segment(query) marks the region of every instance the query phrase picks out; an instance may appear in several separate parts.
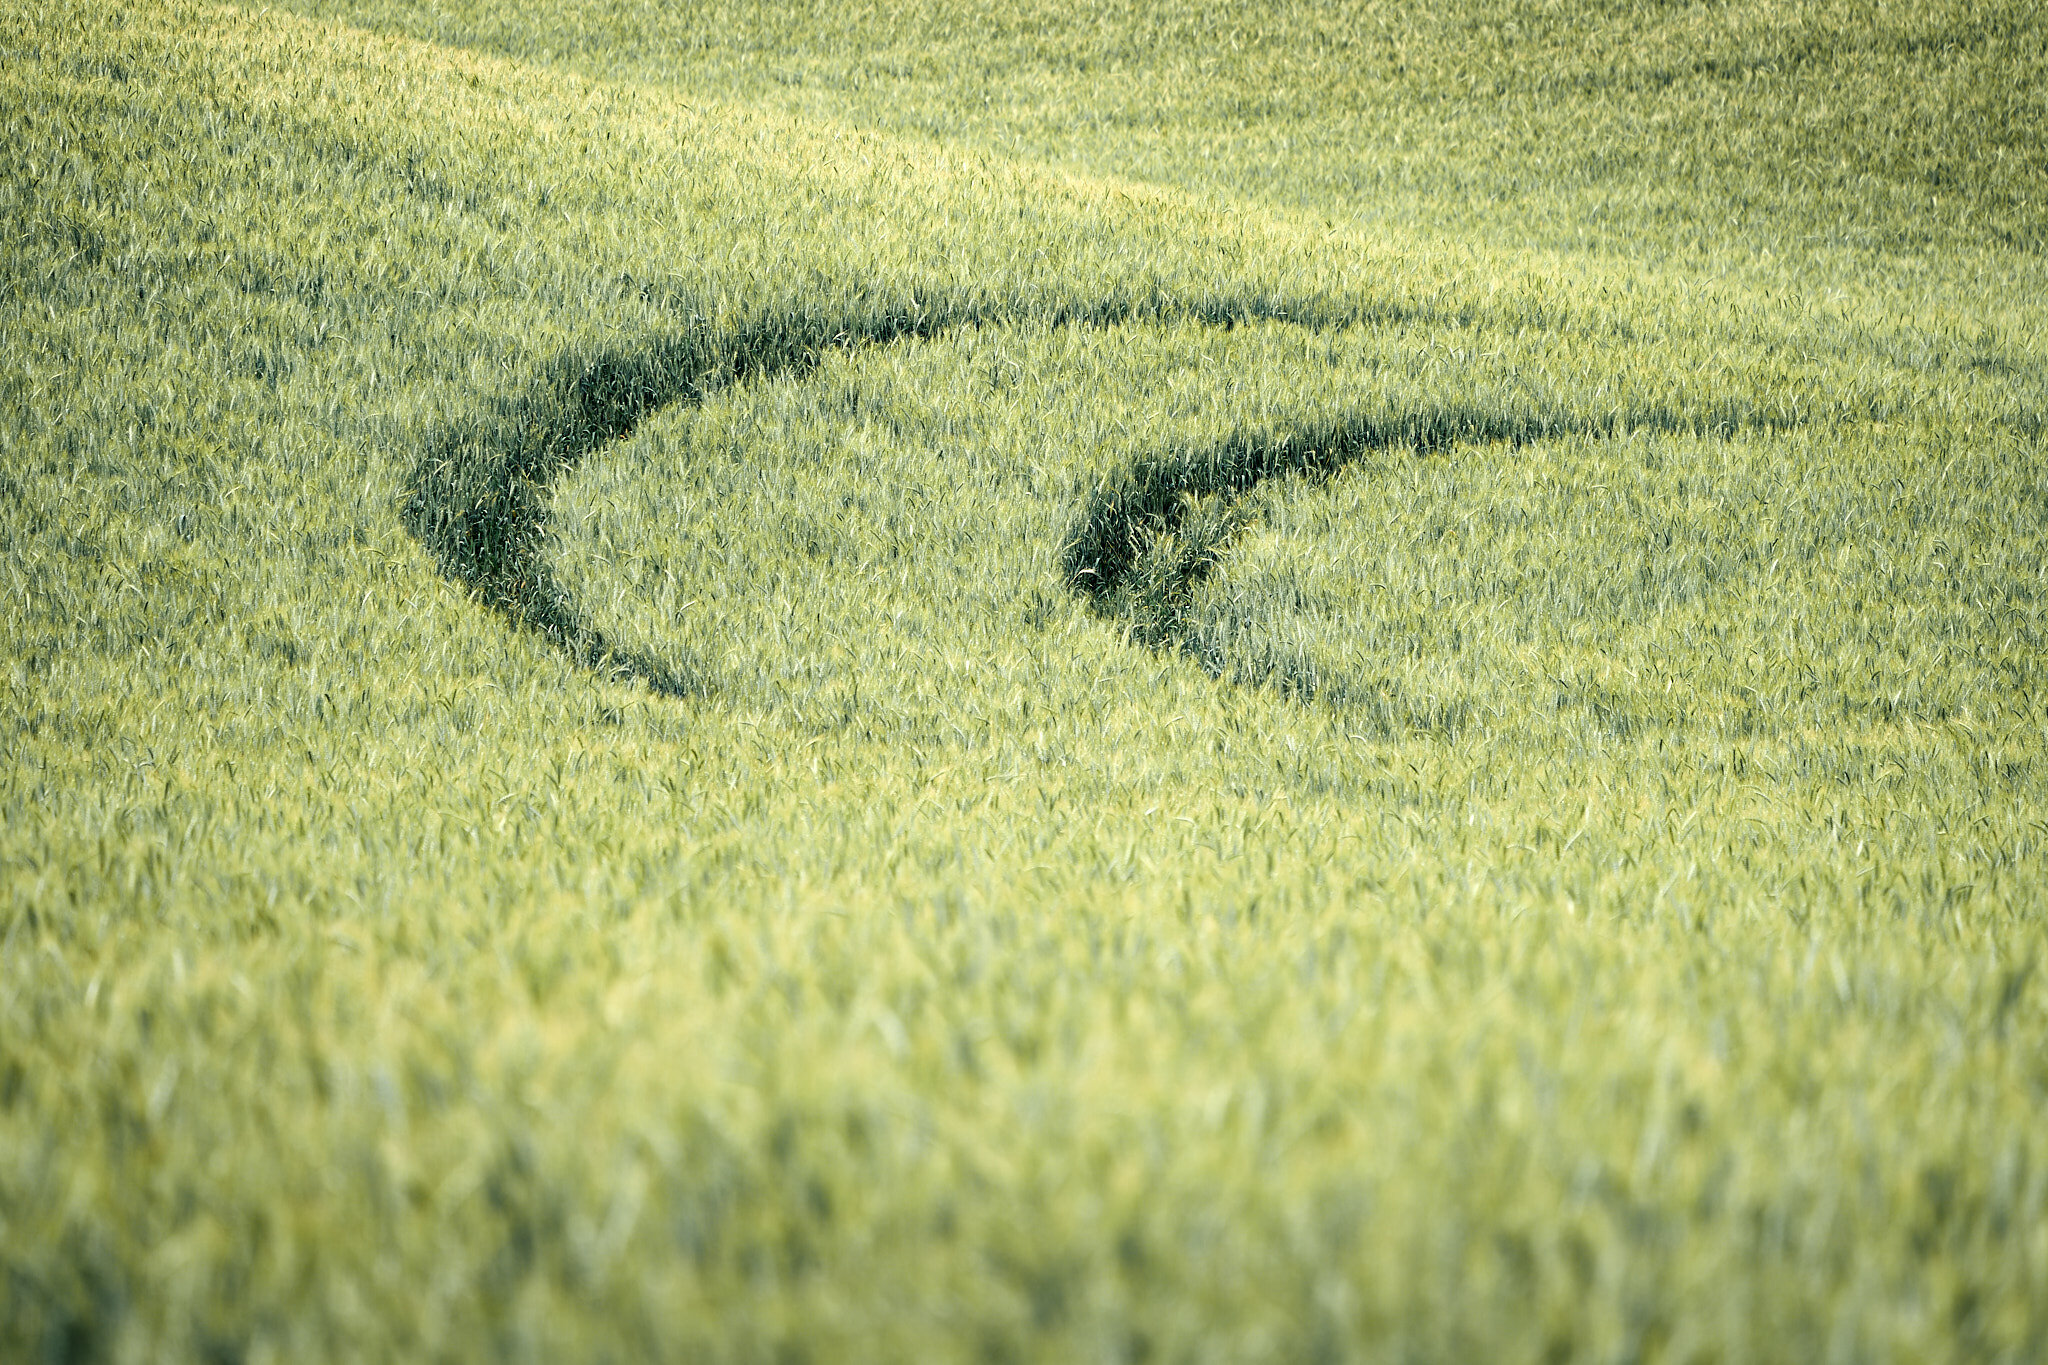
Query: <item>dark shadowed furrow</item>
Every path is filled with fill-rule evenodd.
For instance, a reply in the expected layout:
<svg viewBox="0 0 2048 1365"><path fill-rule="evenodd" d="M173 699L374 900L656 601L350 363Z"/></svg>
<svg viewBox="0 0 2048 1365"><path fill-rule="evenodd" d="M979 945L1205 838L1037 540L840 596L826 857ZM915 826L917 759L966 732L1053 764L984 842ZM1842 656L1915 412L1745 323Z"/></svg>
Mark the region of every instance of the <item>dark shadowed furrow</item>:
<svg viewBox="0 0 2048 1365"><path fill-rule="evenodd" d="M1206 498L1237 499L1276 475L1305 475L1321 480L1377 450L1439 450L1465 441L1520 444L1564 436L1607 436L1616 432L1734 432L1757 426L1786 426L1782 420L1765 420L1748 405L1721 404L1703 411L1673 411L1670 406L1585 417L1566 411L1484 411L1475 407L1436 407L1393 416L1338 413L1291 433L1243 432L1202 450L1174 450L1147 455L1089 499L1063 551L1062 566L1074 587L1102 605L1123 586L1149 544L1180 531ZM1193 569L1218 563L1204 554L1187 561Z"/></svg>
<svg viewBox="0 0 2048 1365"><path fill-rule="evenodd" d="M658 338L639 347L559 360L529 394L499 404L472 425L452 428L433 441L416 468L404 509L405 523L436 556L444 573L469 587L486 605L553 641L579 663L614 676L638 678L658 693L680 697L701 691L703 683L691 670L620 647L580 616L545 561L544 547L548 489L595 450L630 434L645 417L676 402L700 403L718 389L753 377L809 372L829 349L931 334L948 324L914 306L877 314L857 328L836 327L813 319L780 318L721 336L704 328Z"/></svg>
<svg viewBox="0 0 2048 1365"><path fill-rule="evenodd" d="M1093 328L1184 321L1222 327L1269 321L1322 330L1364 323L1473 322L1471 317L1432 319L1401 308L1273 299L1112 297L1090 305L1028 306L986 298L911 293L872 299L835 317L784 312L723 330L700 325L629 347L558 359L526 394L499 401L471 422L446 429L430 442L416 467L403 508L404 523L434 554L443 572L513 623L537 631L585 667L679 698L708 690L702 671L621 646L582 616L545 561L546 519L550 487L600 447L630 435L647 416L676 403L697 404L731 383L814 371L828 352L932 338L961 326L1026 323ZM1142 457L1087 499L1060 552L1063 578L1099 611L1130 618L1137 639L1156 646L1185 643L1177 611L1244 519L1234 510L1241 497L1276 474L1323 477L1372 452L1396 448L1430 451L1458 442L1513 441L1625 429L1730 431L1758 420L1750 410L1725 406L1705 413L1662 409L1585 418L1571 413L1440 408L1399 415L1332 414L1288 434L1244 433L1202 450L1161 452ZM1196 509L1206 509L1207 527L1135 594L1132 574L1149 547L1187 531Z"/></svg>

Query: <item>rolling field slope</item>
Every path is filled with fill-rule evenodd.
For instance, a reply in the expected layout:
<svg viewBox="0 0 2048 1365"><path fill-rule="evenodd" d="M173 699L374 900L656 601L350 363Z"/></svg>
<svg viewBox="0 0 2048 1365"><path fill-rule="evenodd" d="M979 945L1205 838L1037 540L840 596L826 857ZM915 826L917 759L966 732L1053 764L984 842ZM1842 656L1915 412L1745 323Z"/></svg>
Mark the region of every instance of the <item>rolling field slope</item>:
<svg viewBox="0 0 2048 1365"><path fill-rule="evenodd" d="M2048 266L2048 22L2034 6L1277 7L1254 18L1164 5L672 10L626 3L0 4L0 1360L2024 1361L2048 1358Z"/></svg>

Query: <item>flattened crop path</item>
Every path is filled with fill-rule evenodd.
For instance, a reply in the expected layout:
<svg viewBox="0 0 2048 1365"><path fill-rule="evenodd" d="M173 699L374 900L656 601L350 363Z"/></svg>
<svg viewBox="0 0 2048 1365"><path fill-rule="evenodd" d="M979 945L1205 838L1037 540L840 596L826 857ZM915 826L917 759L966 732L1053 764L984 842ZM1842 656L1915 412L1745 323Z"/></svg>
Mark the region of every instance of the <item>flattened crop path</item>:
<svg viewBox="0 0 2048 1365"><path fill-rule="evenodd" d="M585 619L544 558L551 486L599 448L630 435L647 417L674 404L698 405L729 384L814 371L829 352L932 339L957 328L1026 322L1098 329L1189 321L1224 328L1263 321L1323 330L1366 323L1431 321L1392 309L1225 298L1188 302L1156 297L1032 311L912 295L907 302L854 309L840 317L774 316L724 330L703 324L599 354L560 356L527 392L498 402L432 439L415 465L402 518L450 578L514 624L537 631L584 667L615 677L637 679L658 694L685 698L709 690L702 673L623 646ZM1506 411L1436 404L1401 413L1305 412L1291 432L1242 432L1200 449L1160 449L1139 457L1084 497L1058 556L1065 585L1105 613L1125 598L1149 548L1182 531L1193 508L1221 503L1221 524L1235 527L1234 506L1264 480L1289 474L1321 479L1375 451L1435 451L1462 442L1513 442L1624 431L1721 431L1788 423L1762 418L1750 404L1722 402L1705 406L1604 412ZM1145 600L1156 605L1135 635L1156 646L1183 645L1178 620L1155 607L1182 599L1217 560L1215 542L1151 565Z"/></svg>

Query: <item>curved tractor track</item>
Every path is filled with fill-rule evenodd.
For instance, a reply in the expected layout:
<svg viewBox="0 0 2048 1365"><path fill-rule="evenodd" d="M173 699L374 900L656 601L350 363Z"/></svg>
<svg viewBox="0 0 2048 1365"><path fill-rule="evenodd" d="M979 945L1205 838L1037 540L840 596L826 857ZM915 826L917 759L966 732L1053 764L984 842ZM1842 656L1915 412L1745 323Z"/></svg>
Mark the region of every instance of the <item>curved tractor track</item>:
<svg viewBox="0 0 2048 1365"><path fill-rule="evenodd" d="M596 450L628 436L648 417L677 403L695 406L732 383L815 371L829 353L934 338L960 327L1027 323L1095 328L1188 321L1223 327L1274 321L1318 331L1369 322L1429 321L1404 311L1253 300L1110 300L1088 307L1031 310L913 297L846 316L780 315L721 329L702 325L593 355L560 357L526 393L499 401L470 422L444 430L423 450L408 487L401 517L447 575L513 624L539 633L583 667L619 679L637 679L657 694L689 698L711 690L704 675L622 646L582 616L544 558L550 488ZM1323 479L1366 455L1387 450L1437 451L1462 442L1527 442L1563 436L1632 430L1728 433L1768 423L1750 405L1723 403L1706 410L1650 409L1589 415L1563 411L1502 412L1434 404L1404 414L1310 413L1290 433L1245 432L1200 449L1168 448L1145 454L1085 498L1057 559L1066 585L1099 612L1131 620L1134 637L1154 647L1187 647L1178 612L1244 520L1237 504L1264 480L1288 474ZM1150 551L1175 542L1199 513L1210 528L1165 557Z"/></svg>

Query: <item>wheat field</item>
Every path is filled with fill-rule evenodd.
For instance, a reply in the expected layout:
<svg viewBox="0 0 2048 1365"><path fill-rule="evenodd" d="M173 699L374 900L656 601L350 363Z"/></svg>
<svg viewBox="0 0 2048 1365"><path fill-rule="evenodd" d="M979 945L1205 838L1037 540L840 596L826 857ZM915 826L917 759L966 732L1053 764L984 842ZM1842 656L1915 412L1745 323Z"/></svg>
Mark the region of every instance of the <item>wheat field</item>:
<svg viewBox="0 0 2048 1365"><path fill-rule="evenodd" d="M2029 1362L2048 1356L2048 18L2036 4L1326 5L663 6L632 0L305 0L259 5L0 0L0 1359L12 1361Z"/></svg>

